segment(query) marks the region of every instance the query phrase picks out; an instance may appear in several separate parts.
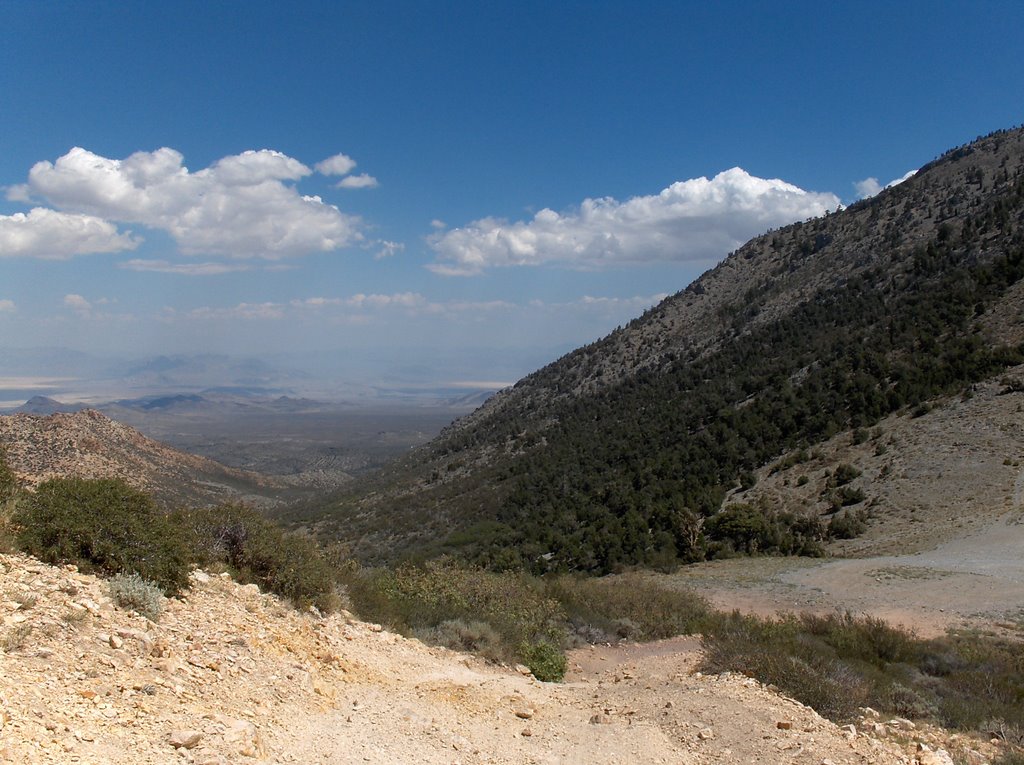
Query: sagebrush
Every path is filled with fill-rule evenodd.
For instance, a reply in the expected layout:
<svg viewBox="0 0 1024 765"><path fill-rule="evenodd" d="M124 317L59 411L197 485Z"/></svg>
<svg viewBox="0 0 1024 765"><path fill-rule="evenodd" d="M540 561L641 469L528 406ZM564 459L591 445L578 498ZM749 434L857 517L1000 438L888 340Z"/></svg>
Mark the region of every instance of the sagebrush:
<svg viewBox="0 0 1024 765"><path fill-rule="evenodd" d="M138 575L139 574L117 574L108 581L108 589L111 599L118 607L134 610L154 622L158 621L163 609L163 603L164 599L160 588L155 583L145 580Z"/></svg>

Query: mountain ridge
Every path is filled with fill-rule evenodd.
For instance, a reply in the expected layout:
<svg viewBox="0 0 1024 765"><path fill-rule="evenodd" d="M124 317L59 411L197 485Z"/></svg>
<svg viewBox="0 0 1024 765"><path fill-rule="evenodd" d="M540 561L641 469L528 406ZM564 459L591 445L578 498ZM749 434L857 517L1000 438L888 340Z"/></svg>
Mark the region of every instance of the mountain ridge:
<svg viewBox="0 0 1024 765"><path fill-rule="evenodd" d="M622 564L678 560L706 554L708 545L737 546L734 537L707 538L705 522L717 513L728 491L762 465L788 451L984 380L1022 361L1020 309L1024 253L1024 130L998 132L950 151L901 184L843 210L757 236L687 287L605 338L570 353L498 394L419 451L323 508L301 508L290 517L353 543L368 560L455 551L492 566L555 561L556 565L600 571ZM798 532L794 545L808 550L826 538L820 523L777 517L785 536Z"/></svg>
<svg viewBox="0 0 1024 765"><path fill-rule="evenodd" d="M11 467L22 482L31 488L50 478L73 476L88 478L121 478L134 487L151 493L158 502L169 508L244 500L259 505L275 504L289 487L285 482L253 472L227 467L210 459L180 451L148 438L132 428L91 409L40 415L26 413L0 416L0 446L4 451Z"/></svg>

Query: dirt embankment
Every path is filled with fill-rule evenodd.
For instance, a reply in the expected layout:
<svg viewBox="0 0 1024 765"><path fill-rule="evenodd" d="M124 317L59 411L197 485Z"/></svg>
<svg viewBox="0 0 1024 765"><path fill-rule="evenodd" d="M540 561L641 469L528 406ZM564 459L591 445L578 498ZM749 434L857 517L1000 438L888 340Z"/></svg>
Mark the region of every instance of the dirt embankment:
<svg viewBox="0 0 1024 765"><path fill-rule="evenodd" d="M917 752L915 738L931 749L954 746L941 732L886 727L883 736L867 724L845 731L807 708L741 676L695 674L696 644L690 639L638 647L586 649L573 655L569 683L543 684L519 672L404 638L344 615L299 614L254 587L199 573L187 597L169 601L158 624L112 605L104 583L69 568L51 568L21 556L0 556L0 639L0 762L33 765L44 763L138 764L331 763L782 763L823 764L944 762L935 751Z"/></svg>

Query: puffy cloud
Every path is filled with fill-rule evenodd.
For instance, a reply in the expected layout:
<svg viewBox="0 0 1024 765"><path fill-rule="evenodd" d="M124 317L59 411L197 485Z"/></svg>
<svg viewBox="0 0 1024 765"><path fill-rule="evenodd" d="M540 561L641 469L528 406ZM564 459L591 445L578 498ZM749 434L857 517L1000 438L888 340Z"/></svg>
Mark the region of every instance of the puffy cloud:
<svg viewBox="0 0 1024 765"><path fill-rule="evenodd" d="M757 178L735 167L709 179L703 177L674 183L656 195L638 196L621 203L613 198L587 199L577 208L561 214L545 208L528 221L511 222L490 217L475 221L465 227L435 233L428 239L439 260L428 267L442 275L476 275L491 267L556 263L589 270L624 263L654 261L699 261L719 259L755 235L773 227L819 215L840 205L839 199L831 193L812 193L780 180Z"/></svg>
<svg viewBox="0 0 1024 765"><path fill-rule="evenodd" d="M166 147L152 152L138 152L123 160L106 158L76 147L54 162L39 162L31 169L27 186L30 193L66 210L115 221L139 224L169 232L185 254L205 253L230 257L275 259L344 247L361 240L361 221L314 196L301 196L289 182L311 174L305 165L276 151L249 151L221 159L208 168L192 173L184 165L181 153Z"/></svg>
<svg viewBox="0 0 1024 765"><path fill-rule="evenodd" d="M9 201L27 203L31 203L31 196L27 184L18 184L5 187L0 187L4 189L6 199Z"/></svg>
<svg viewBox="0 0 1024 765"><path fill-rule="evenodd" d="M343 303L342 299L336 298L313 297L305 299L296 299L291 301L291 305L298 308L321 308L329 306L337 306Z"/></svg>
<svg viewBox="0 0 1024 765"><path fill-rule="evenodd" d="M92 304L85 298L78 294L66 294L63 300L63 304L77 313L81 315L87 315L91 313L92 309Z"/></svg>
<svg viewBox="0 0 1024 765"><path fill-rule="evenodd" d="M872 197L878 194L884 189L890 188L900 184L912 177L916 174L917 170L911 170L900 177L891 181L883 187L876 177L869 177L863 180L855 182L854 186L858 199L864 199Z"/></svg>
<svg viewBox="0 0 1024 765"><path fill-rule="evenodd" d="M66 213L38 207L27 213L17 213L7 216L0 216L0 257L31 257L60 260L87 253L107 253L133 249L141 242L129 233L119 233L114 224L93 215Z"/></svg>
<svg viewBox="0 0 1024 765"><path fill-rule="evenodd" d="M550 303L537 299L531 300L529 304L533 309L566 310L576 312L620 312L625 311L631 314L639 313L659 303L667 297L669 293L658 293L648 296L616 297L606 297L585 295L577 299L567 302L558 302Z"/></svg>
<svg viewBox="0 0 1024 765"><path fill-rule="evenodd" d="M868 178L858 181L853 184L859 200L877 195L883 188L876 177L868 177Z"/></svg>
<svg viewBox="0 0 1024 765"><path fill-rule="evenodd" d="M457 313L471 312L474 313L488 313L494 311L503 311L512 310L518 308L517 304L502 300L493 300L491 301L452 301L447 303L443 306L446 311Z"/></svg>
<svg viewBox="0 0 1024 765"><path fill-rule="evenodd" d="M344 178L336 184L336 188L351 189L374 188L380 185L376 178L365 173L355 176L349 176Z"/></svg>
<svg viewBox="0 0 1024 765"><path fill-rule="evenodd" d="M352 171L356 166L356 161L342 152L319 162L315 166L316 171L323 175L332 176L330 175L339 176L346 175Z"/></svg>
<svg viewBox="0 0 1024 765"><path fill-rule="evenodd" d="M377 260L391 257L397 253L404 251L405 247L404 243L402 243L386 240L381 240L377 243L380 248L374 256Z"/></svg>
<svg viewBox="0 0 1024 765"><path fill-rule="evenodd" d="M90 300L79 294L72 293L64 295L63 302L64 306L74 312L79 320L84 320L106 322L120 322L124 323L138 321L136 317L129 313L114 313L103 310L102 307L115 305L118 301L107 297L101 297Z"/></svg>
<svg viewBox="0 0 1024 765"><path fill-rule="evenodd" d="M171 263L167 260L157 259L132 259L119 264L119 268L139 272L151 272L195 276L217 275L228 273L251 270L249 266L244 264L212 262L194 263Z"/></svg>
<svg viewBox="0 0 1024 765"><path fill-rule="evenodd" d="M279 152L267 150L244 152L240 155L228 156L215 163L213 167L219 181L226 185L256 185L269 180L297 180L305 176L310 175L312 171L300 162ZM177 162L180 164L180 154Z"/></svg>
<svg viewBox="0 0 1024 765"><path fill-rule="evenodd" d="M14 301L9 299L0 299L0 313L12 313L16 311L16 305Z"/></svg>

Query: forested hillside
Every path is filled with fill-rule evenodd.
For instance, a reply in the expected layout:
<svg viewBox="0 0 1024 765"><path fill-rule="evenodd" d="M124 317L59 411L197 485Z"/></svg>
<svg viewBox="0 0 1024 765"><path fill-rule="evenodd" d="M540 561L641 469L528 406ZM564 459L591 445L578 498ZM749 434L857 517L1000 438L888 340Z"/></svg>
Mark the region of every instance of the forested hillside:
<svg viewBox="0 0 1024 765"><path fill-rule="evenodd" d="M357 554L368 560L450 552L488 565L607 572L624 563L663 566L736 552L817 553L833 519L721 504L730 488L754 481L753 470L793 450L809 447L845 428L867 427L892 411L923 412L929 399L955 392L1024 361L1021 313L1024 266L1024 130L998 132L949 152L900 185L836 213L767 233L745 245L691 285L599 342L579 349L521 381L399 463L324 506L295 509L292 521L315 524L321 534L351 542Z"/></svg>

